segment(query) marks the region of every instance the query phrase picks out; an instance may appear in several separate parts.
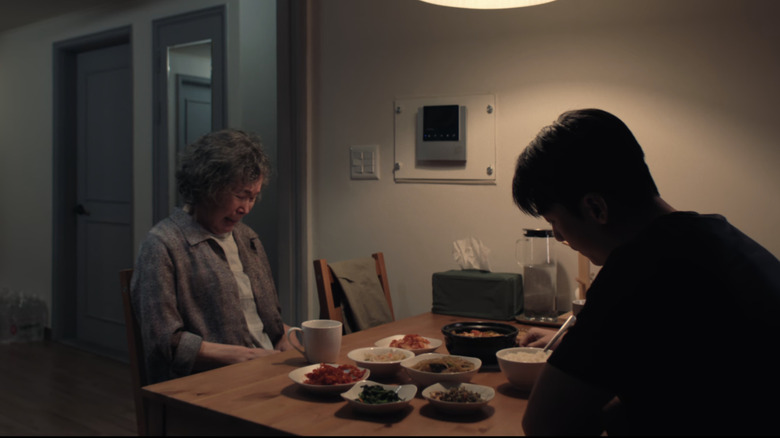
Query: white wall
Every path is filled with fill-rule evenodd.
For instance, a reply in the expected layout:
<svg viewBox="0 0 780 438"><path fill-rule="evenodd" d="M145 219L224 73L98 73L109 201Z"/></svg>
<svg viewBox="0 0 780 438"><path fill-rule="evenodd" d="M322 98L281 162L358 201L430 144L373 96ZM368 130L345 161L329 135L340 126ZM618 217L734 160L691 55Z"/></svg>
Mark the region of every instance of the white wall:
<svg viewBox="0 0 780 438"><path fill-rule="evenodd" d="M540 128L566 109L595 105L614 112L628 123L646 150L647 159L663 196L677 208L720 213L779 256L780 238L774 227L780 222L779 177L774 168L780 161L775 134L780 66L775 22L780 15L780 3L770 0L562 0L542 6L506 11L468 11L442 8L412 0L314 0L313 52L315 56L313 122L310 183L309 257L337 260L385 251L397 317L403 317L430 310L431 273L457 267L451 255L452 241L468 236L478 237L490 248L493 271L517 271L513 246L523 227L544 226L543 221L525 217L512 205L510 185L515 157ZM229 125L259 131L270 146L276 143L275 92L263 84L275 83L275 68L263 60L274 48L261 42L274 35L274 0L163 0L102 7L91 12L67 15L0 34L0 250L0 286L24 290L51 302L52 43L126 25L133 27L135 241L139 243L151 226L151 20L222 3L228 3L228 79ZM491 93L497 95L497 170L495 186L396 184L392 178L393 136L392 104L395 97ZM382 178L378 181L350 181L347 148L357 144L380 144ZM260 233L275 219L258 210L251 223ZM565 256L564 274L571 280L576 272L575 254ZM316 304L316 294L310 285L308 299ZM317 304L309 306L311 317L317 314Z"/></svg>
<svg viewBox="0 0 780 438"><path fill-rule="evenodd" d="M452 241L469 236L478 237L491 251L490 266L497 272L518 272L513 247L523 228L547 225L543 221L522 215L511 200L511 183L515 158L541 127L550 123L564 110L597 106L617 114L631 127L642 146L662 196L678 209L720 214L780 257L780 195L780 150L777 146L780 53L777 49L780 36L775 23L780 16L780 2L765 0L562 0L536 7L497 11L460 10L435 6L412 0L327 0L314 3L315 98L312 167L312 258L345 259L381 250L385 255L397 318L431 310L431 274L458 267L451 254ZM495 186L396 184L392 177L394 134L392 106L395 97L456 95L494 93L497 98L496 128L497 172ZM380 181L349 180L349 145L380 144ZM573 292L577 258L570 249L563 259L565 293Z"/></svg>
<svg viewBox="0 0 780 438"><path fill-rule="evenodd" d="M0 287L23 291L44 300L51 311L52 249L52 47L54 43L128 25L132 26L133 76L133 136L134 241L137 246L152 226L152 20L223 4L227 5L228 85L228 125L261 133L272 157L276 157L276 66L275 59L276 37L276 0L167 0L135 1L108 3L87 11L69 14L0 33L0 129L3 139L0 145ZM256 211L246 220L256 226L276 222L275 212ZM238 44L243 40L252 41L248 44Z"/></svg>

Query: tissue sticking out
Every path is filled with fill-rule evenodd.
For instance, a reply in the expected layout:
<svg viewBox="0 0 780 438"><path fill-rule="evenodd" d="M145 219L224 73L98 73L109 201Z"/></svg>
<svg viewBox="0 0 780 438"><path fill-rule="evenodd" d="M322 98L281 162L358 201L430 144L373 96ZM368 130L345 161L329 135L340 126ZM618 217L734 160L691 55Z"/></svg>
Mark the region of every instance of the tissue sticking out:
<svg viewBox="0 0 780 438"><path fill-rule="evenodd" d="M490 271L488 260L490 250L478 239L473 237L469 237L464 239L458 240L453 242L453 255L455 260L462 270L475 270Z"/></svg>

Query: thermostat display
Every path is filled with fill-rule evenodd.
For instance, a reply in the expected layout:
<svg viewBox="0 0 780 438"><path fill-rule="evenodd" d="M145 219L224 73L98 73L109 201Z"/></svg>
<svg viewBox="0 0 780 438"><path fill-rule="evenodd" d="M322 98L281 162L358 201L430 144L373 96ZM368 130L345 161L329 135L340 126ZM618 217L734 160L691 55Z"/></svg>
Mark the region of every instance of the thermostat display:
<svg viewBox="0 0 780 438"><path fill-rule="evenodd" d="M460 118L458 105L443 105L439 106L423 106L423 141L459 141L459 130Z"/></svg>
<svg viewBox="0 0 780 438"><path fill-rule="evenodd" d="M422 106L418 112L418 122L416 152L416 160L421 161L466 161L465 107L458 105L438 105L434 106Z"/></svg>

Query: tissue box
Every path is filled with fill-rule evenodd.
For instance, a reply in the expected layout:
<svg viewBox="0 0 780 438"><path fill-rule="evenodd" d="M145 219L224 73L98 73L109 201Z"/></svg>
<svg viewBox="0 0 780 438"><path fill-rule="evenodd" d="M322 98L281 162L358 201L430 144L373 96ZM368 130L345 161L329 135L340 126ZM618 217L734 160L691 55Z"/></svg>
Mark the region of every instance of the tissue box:
<svg viewBox="0 0 780 438"><path fill-rule="evenodd" d="M432 312L435 313L498 320L510 320L523 311L523 298L522 275L513 273L495 273L478 270L450 270L450 271L434 273L432 278L433 290L433 301Z"/></svg>

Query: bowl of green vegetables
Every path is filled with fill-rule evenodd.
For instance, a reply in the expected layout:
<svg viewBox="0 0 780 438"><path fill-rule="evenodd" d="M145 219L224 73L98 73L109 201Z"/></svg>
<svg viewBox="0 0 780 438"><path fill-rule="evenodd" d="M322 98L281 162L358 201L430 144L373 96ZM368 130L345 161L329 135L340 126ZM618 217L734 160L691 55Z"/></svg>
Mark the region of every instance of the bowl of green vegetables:
<svg viewBox="0 0 780 438"><path fill-rule="evenodd" d="M355 410L373 414L395 412L407 408L410 402L415 396L417 392L417 387L411 384L401 385L383 384L369 380L365 380L355 384L351 389L340 394Z"/></svg>

